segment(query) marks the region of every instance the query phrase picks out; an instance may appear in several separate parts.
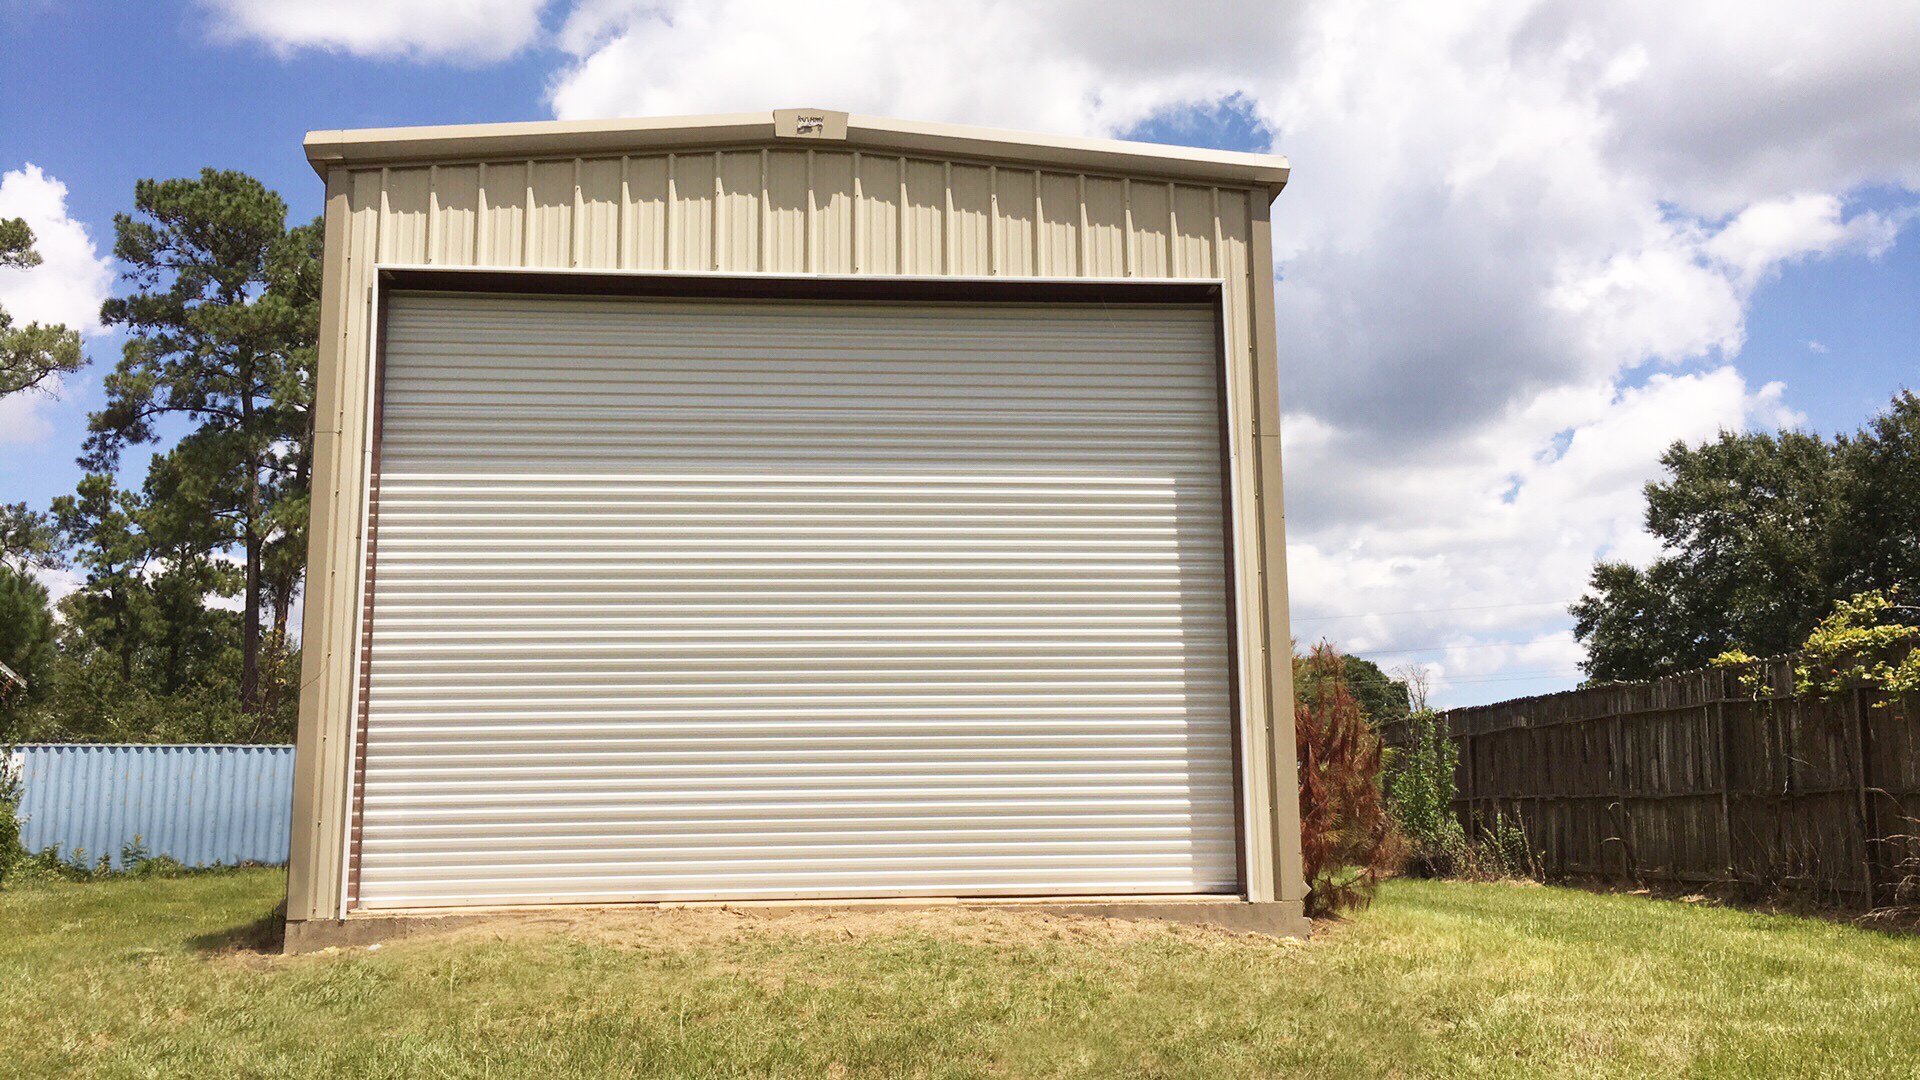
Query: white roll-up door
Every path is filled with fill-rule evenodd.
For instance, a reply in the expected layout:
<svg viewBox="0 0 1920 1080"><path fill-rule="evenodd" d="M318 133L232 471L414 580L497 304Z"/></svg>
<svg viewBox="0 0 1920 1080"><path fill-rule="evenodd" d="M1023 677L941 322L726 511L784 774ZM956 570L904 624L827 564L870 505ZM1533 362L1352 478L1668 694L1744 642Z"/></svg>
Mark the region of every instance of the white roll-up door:
<svg viewBox="0 0 1920 1080"><path fill-rule="evenodd" d="M351 904L363 908L707 898L1155 894L1236 891L1236 814L1215 312L1208 306L601 299L402 293L387 298L365 711L350 863Z"/></svg>

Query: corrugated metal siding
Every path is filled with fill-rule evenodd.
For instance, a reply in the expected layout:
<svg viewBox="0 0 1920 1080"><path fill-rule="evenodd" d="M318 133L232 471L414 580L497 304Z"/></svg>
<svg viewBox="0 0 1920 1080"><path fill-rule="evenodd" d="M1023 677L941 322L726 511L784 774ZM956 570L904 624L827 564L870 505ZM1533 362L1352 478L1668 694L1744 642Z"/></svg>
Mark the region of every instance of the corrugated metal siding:
<svg viewBox="0 0 1920 1080"><path fill-rule="evenodd" d="M138 838L151 855L170 857L191 866L246 863L279 864L287 862L294 753L292 746L31 744L17 748L15 759L21 781L22 843L36 853L57 845L68 857L84 850L88 863L107 855L118 869L121 850Z"/></svg>
<svg viewBox="0 0 1920 1080"><path fill-rule="evenodd" d="M355 210L374 216L378 260L391 264L746 272L1213 278L1245 271L1249 190L827 150L745 149L707 153L392 167L348 172Z"/></svg>
<svg viewBox="0 0 1920 1080"><path fill-rule="evenodd" d="M389 306L357 903L366 907L714 897L1232 892L1238 884L1216 317L1211 308L564 300L401 294Z"/></svg>

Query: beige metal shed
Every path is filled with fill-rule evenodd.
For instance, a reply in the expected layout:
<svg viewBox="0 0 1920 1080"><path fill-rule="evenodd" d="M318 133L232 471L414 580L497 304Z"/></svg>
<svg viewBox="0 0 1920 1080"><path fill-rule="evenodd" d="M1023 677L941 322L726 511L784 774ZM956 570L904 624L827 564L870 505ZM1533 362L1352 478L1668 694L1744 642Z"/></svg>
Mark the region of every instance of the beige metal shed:
<svg viewBox="0 0 1920 1080"><path fill-rule="evenodd" d="M1288 177L1283 158L785 110L701 118L315 132L305 146L328 191L313 498L288 921L292 946L336 940L403 916L527 905L671 902L1023 902L1296 931L1302 928L1268 206Z"/></svg>

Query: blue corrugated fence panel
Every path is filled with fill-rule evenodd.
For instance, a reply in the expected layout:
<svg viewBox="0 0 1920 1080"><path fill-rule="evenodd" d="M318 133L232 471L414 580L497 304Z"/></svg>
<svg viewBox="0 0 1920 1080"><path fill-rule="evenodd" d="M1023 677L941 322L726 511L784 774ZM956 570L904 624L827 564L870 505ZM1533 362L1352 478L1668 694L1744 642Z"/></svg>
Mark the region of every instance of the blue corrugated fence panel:
<svg viewBox="0 0 1920 1080"><path fill-rule="evenodd" d="M152 856L168 856L190 866L248 863L283 864L289 856L294 747L274 745L138 745L32 744L18 748L16 761L21 782L22 842L35 853L57 845L66 856L82 850L90 863L105 854L118 869L122 849L139 839Z"/></svg>

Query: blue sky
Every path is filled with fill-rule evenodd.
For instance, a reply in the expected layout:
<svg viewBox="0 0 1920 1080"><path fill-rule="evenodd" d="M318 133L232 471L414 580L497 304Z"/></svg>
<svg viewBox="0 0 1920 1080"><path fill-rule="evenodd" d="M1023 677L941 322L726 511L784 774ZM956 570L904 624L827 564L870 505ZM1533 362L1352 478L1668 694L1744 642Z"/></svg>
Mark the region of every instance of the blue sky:
<svg viewBox="0 0 1920 1080"><path fill-rule="evenodd" d="M1839 4L1814 27L1790 4L1711 4L1614 12L1540 0L1450 12L1339 4L1118 5L1107 25L1072 34L1072 5L946 21L949 5L902 4L894 19L862 20L748 0L639 6L564 0L215 1L169 4L0 0L0 169L23 197L28 164L65 191L64 220L84 227L72 280L110 256L113 214L129 208L134 181L218 167L247 170L284 195L297 218L318 212L321 188L299 150L307 129L714 111L808 104L908 116L1289 153L1297 180L1275 205L1294 587L1301 636L1331 635L1388 663L1432 664L1441 701L1485 700L1571 685L1578 656L1563 611L1595 557L1649 558L1636 494L1667 440L1705 437L1719 427L1797 423L1825 433L1853 429L1920 373L1919 119L1885 102L1920 100L1920 30L1870 4ZM117 341L90 337L94 366L49 400L1 411L0 497L43 506L78 478L73 462ZM0 278L0 301L24 319L27 309Z"/></svg>

